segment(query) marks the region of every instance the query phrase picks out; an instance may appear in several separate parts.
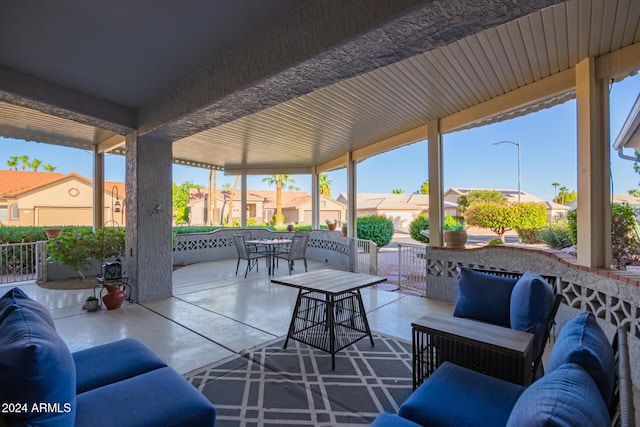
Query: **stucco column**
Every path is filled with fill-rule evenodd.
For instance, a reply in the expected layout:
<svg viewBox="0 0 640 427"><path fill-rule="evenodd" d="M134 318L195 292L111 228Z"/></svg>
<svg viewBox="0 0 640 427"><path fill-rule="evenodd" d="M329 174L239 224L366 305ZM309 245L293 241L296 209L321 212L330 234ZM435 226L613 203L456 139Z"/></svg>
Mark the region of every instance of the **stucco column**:
<svg viewBox="0 0 640 427"><path fill-rule="evenodd" d="M439 120L433 120L428 123L428 165L429 187L429 241L431 246L436 246L440 247L444 246L443 233L442 229L443 221L443 148L442 137L439 127Z"/></svg>
<svg viewBox="0 0 640 427"><path fill-rule="evenodd" d="M609 100L607 82L596 78L594 58L589 57L576 64L577 133L578 184L577 193L578 206L577 210L578 264L589 267L611 268L611 221L610 188L609 107Z"/></svg>
<svg viewBox="0 0 640 427"><path fill-rule="evenodd" d="M104 153L99 151L97 146L94 146L93 159L93 226L94 230L103 227L105 221L104 220Z"/></svg>
<svg viewBox="0 0 640 427"><path fill-rule="evenodd" d="M311 185L312 207L311 211L312 219L312 229L320 229L320 198L319 175L316 168L313 168L311 175Z"/></svg>
<svg viewBox="0 0 640 427"><path fill-rule="evenodd" d="M347 218L348 226L347 237L357 237L357 197L356 174L356 163L353 159L352 153L348 151L346 160L347 166L347 186L348 208Z"/></svg>
<svg viewBox="0 0 640 427"><path fill-rule="evenodd" d="M130 278L136 299L140 302L165 298L172 295L172 150L171 143L153 141L147 138L132 134L126 136L126 197L127 201L126 218L126 244L125 271Z"/></svg>

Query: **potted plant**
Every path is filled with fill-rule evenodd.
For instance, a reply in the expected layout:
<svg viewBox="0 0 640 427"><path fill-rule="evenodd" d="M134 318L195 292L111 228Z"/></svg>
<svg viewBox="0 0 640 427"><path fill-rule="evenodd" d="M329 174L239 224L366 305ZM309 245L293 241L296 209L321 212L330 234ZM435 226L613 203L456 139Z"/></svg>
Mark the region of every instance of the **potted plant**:
<svg viewBox="0 0 640 427"><path fill-rule="evenodd" d="M447 215L443 223L444 235L444 239L447 248L455 249L464 248L468 237L463 217Z"/></svg>
<svg viewBox="0 0 640 427"><path fill-rule="evenodd" d="M99 308L99 300L94 296L92 295L88 297L87 298L85 302L85 307L88 313L89 312L94 312L98 310Z"/></svg>
<svg viewBox="0 0 640 427"><path fill-rule="evenodd" d="M335 230L337 226L338 221L336 220L327 220L325 221L329 230Z"/></svg>
<svg viewBox="0 0 640 427"><path fill-rule="evenodd" d="M295 227L293 223L289 223L287 226L287 231L289 232L293 232L295 229Z"/></svg>
<svg viewBox="0 0 640 427"><path fill-rule="evenodd" d="M348 226L347 222L343 222L342 225L342 232L344 237L346 237L347 236Z"/></svg>

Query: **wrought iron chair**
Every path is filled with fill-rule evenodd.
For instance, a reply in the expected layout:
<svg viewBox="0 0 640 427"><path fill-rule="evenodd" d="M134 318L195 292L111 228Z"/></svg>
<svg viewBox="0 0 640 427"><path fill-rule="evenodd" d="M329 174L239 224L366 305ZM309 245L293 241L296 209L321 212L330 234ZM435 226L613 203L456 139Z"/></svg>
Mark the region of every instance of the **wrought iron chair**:
<svg viewBox="0 0 640 427"><path fill-rule="evenodd" d="M279 251L274 254L275 259L282 259L288 261L289 274L291 274L294 268L294 261L299 260L303 260L306 273L307 269L306 251L309 235L307 234L294 235L287 251Z"/></svg>
<svg viewBox="0 0 640 427"><path fill-rule="evenodd" d="M241 260L247 260L247 265L244 277L246 278L249 271L255 266L257 273L258 269L258 258L266 258L267 254L265 252L257 250L257 248L250 248L246 246L245 240L245 236L241 234L235 234L234 236L236 247L238 254L238 259L236 269L236 276L238 273L239 265Z"/></svg>

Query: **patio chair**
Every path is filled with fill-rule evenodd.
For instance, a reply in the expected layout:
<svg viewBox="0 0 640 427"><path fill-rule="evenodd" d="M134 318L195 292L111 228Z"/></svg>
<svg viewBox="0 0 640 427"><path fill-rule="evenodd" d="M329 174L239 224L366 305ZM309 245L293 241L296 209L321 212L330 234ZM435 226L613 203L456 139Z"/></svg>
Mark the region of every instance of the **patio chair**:
<svg viewBox="0 0 640 427"><path fill-rule="evenodd" d="M306 251L309 235L307 234L300 234L293 237L287 251L279 251L274 254L274 256L277 260L282 259L288 261L289 274L291 274L294 268L294 261L299 260L303 260L306 273L307 269Z"/></svg>
<svg viewBox="0 0 640 427"><path fill-rule="evenodd" d="M249 271L255 266L257 273L258 269L258 259L267 257L266 253L255 248L250 248L246 245L245 240L245 236L241 234L235 234L234 237L238 254L238 259L236 269L236 276L238 273L239 265L241 260L247 260L247 265L244 276L246 278Z"/></svg>

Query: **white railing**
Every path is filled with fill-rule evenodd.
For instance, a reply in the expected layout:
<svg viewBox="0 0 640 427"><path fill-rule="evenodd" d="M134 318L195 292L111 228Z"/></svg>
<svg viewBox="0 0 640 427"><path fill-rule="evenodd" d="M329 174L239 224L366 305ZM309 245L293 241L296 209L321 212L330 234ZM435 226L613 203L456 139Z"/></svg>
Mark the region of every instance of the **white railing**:
<svg viewBox="0 0 640 427"><path fill-rule="evenodd" d="M24 243L0 244L0 284L11 283L39 279L39 274L42 270L43 249L46 242L30 242Z"/></svg>
<svg viewBox="0 0 640 427"><path fill-rule="evenodd" d="M377 245L373 241L354 238L355 248L354 271L358 273L377 275L378 273L377 257L378 249Z"/></svg>
<svg viewBox="0 0 640 427"><path fill-rule="evenodd" d="M410 290L424 296L426 292L426 250L427 246L418 244L398 243L398 286L402 289Z"/></svg>

